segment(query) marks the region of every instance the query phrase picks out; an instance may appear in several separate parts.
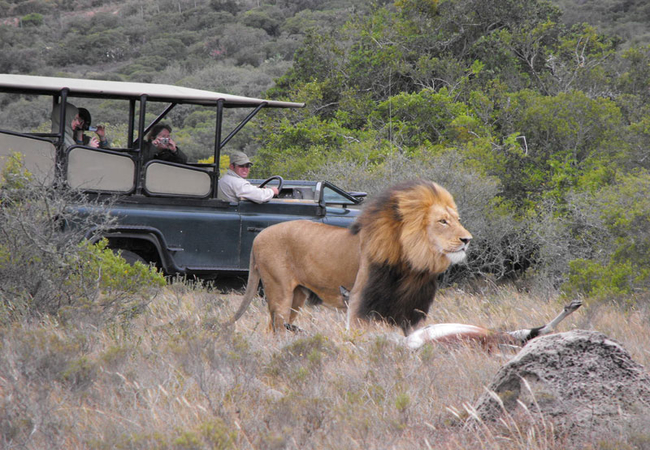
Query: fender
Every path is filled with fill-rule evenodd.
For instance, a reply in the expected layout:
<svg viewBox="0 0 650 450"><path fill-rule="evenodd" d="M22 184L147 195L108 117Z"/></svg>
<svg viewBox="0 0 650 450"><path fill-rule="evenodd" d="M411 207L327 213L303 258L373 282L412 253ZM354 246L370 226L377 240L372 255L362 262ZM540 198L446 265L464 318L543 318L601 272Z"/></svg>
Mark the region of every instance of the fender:
<svg viewBox="0 0 650 450"><path fill-rule="evenodd" d="M185 269L178 266L174 260L173 253L184 250L182 249L169 246L160 230L153 227L143 226L120 226L114 227L107 230L101 230L97 228L90 229L84 237L91 242L96 242L103 238L111 239L116 238L127 240L137 240L149 242L153 245L160 259L163 270L167 273L185 273Z"/></svg>

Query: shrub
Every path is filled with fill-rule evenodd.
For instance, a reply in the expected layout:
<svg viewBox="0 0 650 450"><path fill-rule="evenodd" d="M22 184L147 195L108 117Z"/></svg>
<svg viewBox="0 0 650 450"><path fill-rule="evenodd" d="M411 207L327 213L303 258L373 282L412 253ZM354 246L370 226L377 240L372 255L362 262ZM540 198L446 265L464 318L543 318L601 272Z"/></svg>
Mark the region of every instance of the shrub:
<svg viewBox="0 0 650 450"><path fill-rule="evenodd" d="M646 293L650 288L650 235L647 224L650 219L650 202L647 193L650 188L650 174L645 171L620 176L616 183L593 193L585 194L574 205L594 231L585 232L586 227L575 227L574 236L579 242L586 243L590 251L581 258L576 258L570 265L569 278L564 288L567 293L588 295L597 298L617 297L634 293Z"/></svg>
<svg viewBox="0 0 650 450"><path fill-rule="evenodd" d="M9 321L53 315L68 319L84 316L98 320L130 317L139 311L151 295L151 289L164 284L164 278L153 269L142 265L131 266L108 250L104 241L94 245L84 239L88 229L100 232L112 222L103 205L91 203L79 192L37 184L22 166L20 155L14 155L9 160L2 175L0 196L0 320Z"/></svg>
<svg viewBox="0 0 650 450"><path fill-rule="evenodd" d="M31 13L26 15L21 19L21 21L23 26L38 26L42 25L43 21L43 15L38 13Z"/></svg>
<svg viewBox="0 0 650 450"><path fill-rule="evenodd" d="M641 278L647 278L650 274L648 270L640 270L628 261L622 264L618 263L612 263L605 265L594 261L578 259L569 263L570 271L569 279L565 285L565 294L569 296L584 295L599 299L605 299L618 298L632 294L632 285Z"/></svg>
<svg viewBox="0 0 650 450"><path fill-rule="evenodd" d="M107 247L108 241L102 240L94 244L84 241L77 246L78 253L71 264L71 270L70 277L64 282L72 286L83 287L82 291L73 303L60 310L62 317L77 316L83 312L94 317L103 317L109 319L120 318L129 319L141 312L157 288L165 287L166 281L162 273L158 272L155 267L136 262L132 265L128 263L120 256Z"/></svg>

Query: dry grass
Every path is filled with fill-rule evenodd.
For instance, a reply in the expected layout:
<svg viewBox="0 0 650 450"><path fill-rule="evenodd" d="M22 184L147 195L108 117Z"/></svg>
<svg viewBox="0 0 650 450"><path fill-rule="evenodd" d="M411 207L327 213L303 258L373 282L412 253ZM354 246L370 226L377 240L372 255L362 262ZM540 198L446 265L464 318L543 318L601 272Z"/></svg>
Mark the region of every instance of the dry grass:
<svg viewBox="0 0 650 450"><path fill-rule="evenodd" d="M545 418L530 413L471 430L462 426L464 418L472 414L472 406L509 355L489 355L470 347L450 349L428 346L414 353L400 347L385 337L393 330L378 326L364 333L345 331L344 314L321 307L306 308L297 322L304 332L274 336L267 331L268 313L258 298L233 330L223 330L219 324L233 314L241 298L237 292L225 293L196 289L177 283L166 288L150 305L147 313L134 319L130 325L99 329L80 324L62 329L54 320L0 330L0 435L3 448L98 448L156 448L167 449L226 448L438 449L493 448L559 449L568 447L562 436ZM450 289L438 295L430 321L464 322L505 330L540 325L556 315L564 303L557 300L545 300L502 287L478 295ZM560 331L576 328L600 330L625 346L636 361L647 367L650 359L649 314L647 308L625 312L612 305L586 306L562 323ZM609 447L598 441L583 444L585 448L616 448L610 437ZM631 436L619 436L620 444L624 447Z"/></svg>

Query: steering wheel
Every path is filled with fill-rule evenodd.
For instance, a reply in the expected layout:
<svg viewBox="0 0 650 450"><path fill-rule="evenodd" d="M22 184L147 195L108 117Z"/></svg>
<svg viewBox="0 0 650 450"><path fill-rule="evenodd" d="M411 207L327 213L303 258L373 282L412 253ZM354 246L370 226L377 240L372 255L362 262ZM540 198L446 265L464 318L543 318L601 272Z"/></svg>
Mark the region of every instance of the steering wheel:
<svg viewBox="0 0 650 450"><path fill-rule="evenodd" d="M268 178L262 182L258 187L262 188L271 181L277 179L279 183L277 187L278 191L281 191L283 184L284 181L282 177L278 175L275 175Z"/></svg>

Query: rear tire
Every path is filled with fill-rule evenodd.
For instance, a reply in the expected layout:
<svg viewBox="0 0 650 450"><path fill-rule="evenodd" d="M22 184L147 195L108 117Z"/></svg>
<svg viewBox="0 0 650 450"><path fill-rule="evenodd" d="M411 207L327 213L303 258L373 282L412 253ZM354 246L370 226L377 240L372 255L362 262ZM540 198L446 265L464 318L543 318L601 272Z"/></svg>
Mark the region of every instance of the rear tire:
<svg viewBox="0 0 650 450"><path fill-rule="evenodd" d="M119 255L124 259L125 259L128 264L133 265L137 262L141 262L143 264L147 266L148 262L138 254L128 250L119 249L115 249L114 252Z"/></svg>

